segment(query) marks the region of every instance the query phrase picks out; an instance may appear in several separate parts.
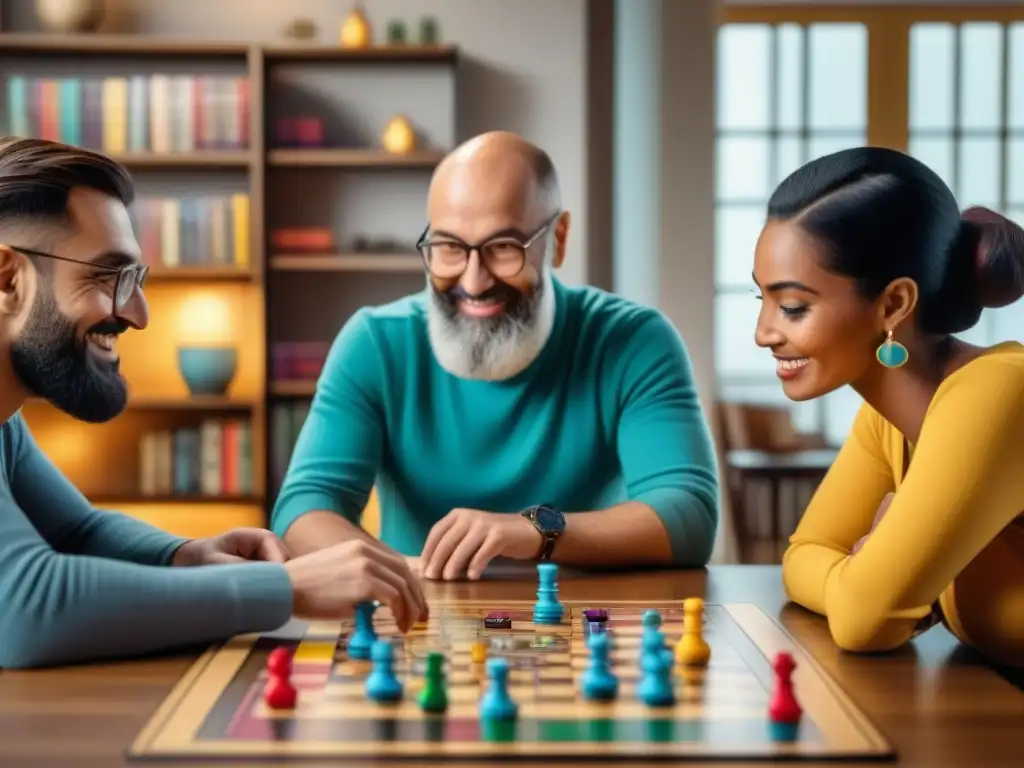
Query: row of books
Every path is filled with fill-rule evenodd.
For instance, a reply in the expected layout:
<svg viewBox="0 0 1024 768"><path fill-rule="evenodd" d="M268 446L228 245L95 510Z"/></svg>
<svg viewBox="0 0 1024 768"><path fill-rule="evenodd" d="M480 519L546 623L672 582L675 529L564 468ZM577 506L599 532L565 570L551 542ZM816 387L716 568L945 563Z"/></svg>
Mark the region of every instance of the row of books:
<svg viewBox="0 0 1024 768"><path fill-rule="evenodd" d="M308 381L318 379L330 348L330 342L276 342L272 344L270 365L272 381Z"/></svg>
<svg viewBox="0 0 1024 768"><path fill-rule="evenodd" d="M254 487L251 425L245 420L207 419L198 425L169 430L162 430L145 434L140 441L139 489L142 496L244 496L252 494Z"/></svg>
<svg viewBox="0 0 1024 768"><path fill-rule="evenodd" d="M271 437L272 443L270 447L271 479L274 488L280 488L286 474L297 439L311 407L309 401L297 401L278 404L273 407L271 413Z"/></svg>
<svg viewBox="0 0 1024 768"><path fill-rule="evenodd" d="M250 197L246 194L241 193L228 196L160 197L145 197L137 199L130 210L145 262L167 268L183 266L228 266L247 267L250 263Z"/></svg>
<svg viewBox="0 0 1024 768"><path fill-rule="evenodd" d="M48 139L113 154L135 152L169 153L202 150L239 150L248 148L250 140L250 104L249 81L245 76L139 75L128 76L47 78L12 75L7 78L6 131L10 135Z"/></svg>

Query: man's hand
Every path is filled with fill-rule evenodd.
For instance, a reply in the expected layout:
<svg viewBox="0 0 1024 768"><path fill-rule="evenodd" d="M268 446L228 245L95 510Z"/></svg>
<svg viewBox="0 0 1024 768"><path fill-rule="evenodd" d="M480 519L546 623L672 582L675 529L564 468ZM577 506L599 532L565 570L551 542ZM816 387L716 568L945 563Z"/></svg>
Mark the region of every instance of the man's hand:
<svg viewBox="0 0 1024 768"><path fill-rule="evenodd" d="M294 590L294 615L300 619L335 620L351 616L357 603L377 600L388 605L401 632L406 633L416 621L426 621L429 615L427 603L420 584L403 556L390 554L383 549L361 539L354 539L292 559L285 566Z"/></svg>
<svg viewBox="0 0 1024 768"><path fill-rule="evenodd" d="M289 558L289 553L283 542L269 530L255 528L238 528L214 537L188 541L179 548L173 558L172 565L177 566L192 566L235 563L254 560L285 563Z"/></svg>
<svg viewBox="0 0 1024 768"><path fill-rule="evenodd" d="M876 512L871 528L868 534L867 534L857 541L851 551L851 554L856 554L861 549L882 519L887 511L894 497L894 493L887 493Z"/></svg>
<svg viewBox="0 0 1024 768"><path fill-rule="evenodd" d="M421 555L421 564L426 578L452 580L465 572L469 579L479 579L486 566L496 557L505 557L513 559L533 559L540 555L544 538L530 521L519 514L492 513L472 509L458 508L453 510L435 525L430 532Z"/></svg>

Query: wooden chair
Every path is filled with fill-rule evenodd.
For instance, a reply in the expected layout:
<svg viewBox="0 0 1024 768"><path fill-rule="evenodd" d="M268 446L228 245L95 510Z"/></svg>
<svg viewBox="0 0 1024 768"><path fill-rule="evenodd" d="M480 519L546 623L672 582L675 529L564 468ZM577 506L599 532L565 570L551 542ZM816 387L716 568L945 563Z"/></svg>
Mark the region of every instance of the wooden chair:
<svg viewBox="0 0 1024 768"><path fill-rule="evenodd" d="M829 446L823 435L800 433L795 427L788 409L742 403L724 402L718 404L718 417L724 455L724 484L728 499L739 562L779 562L802 505L799 492L794 494L799 510L784 520L785 491L817 486L834 460L836 451ZM767 502L753 505L747 502L760 486L767 486ZM763 519L752 519L751 513L764 508L768 512ZM755 529L766 529L765 537L755 535Z"/></svg>

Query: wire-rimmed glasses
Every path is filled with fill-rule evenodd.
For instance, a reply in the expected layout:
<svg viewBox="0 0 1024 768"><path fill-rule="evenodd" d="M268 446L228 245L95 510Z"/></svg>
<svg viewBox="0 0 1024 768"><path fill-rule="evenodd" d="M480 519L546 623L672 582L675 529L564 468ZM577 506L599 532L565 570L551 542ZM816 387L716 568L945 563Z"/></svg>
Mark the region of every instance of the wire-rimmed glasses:
<svg viewBox="0 0 1024 768"><path fill-rule="evenodd" d="M99 270L117 274L114 292L114 299L115 311L120 311L128 302L137 288L142 289L149 272L149 266L138 262L134 262L117 266L98 264L17 246L7 245L11 249L26 255L52 259L79 264Z"/></svg>

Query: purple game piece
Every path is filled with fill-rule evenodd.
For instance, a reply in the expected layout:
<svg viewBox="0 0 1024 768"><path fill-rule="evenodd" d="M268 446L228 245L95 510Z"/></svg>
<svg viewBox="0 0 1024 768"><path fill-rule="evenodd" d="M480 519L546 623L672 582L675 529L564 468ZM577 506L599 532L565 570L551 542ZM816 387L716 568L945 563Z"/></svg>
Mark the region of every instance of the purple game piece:
<svg viewBox="0 0 1024 768"><path fill-rule="evenodd" d="M506 629L511 628L512 622L511 616L506 613L492 612L485 617L484 622L484 627L490 629Z"/></svg>
<svg viewBox="0 0 1024 768"><path fill-rule="evenodd" d="M606 622L608 619L608 613L606 609L592 608L584 609L584 617L589 622Z"/></svg>

